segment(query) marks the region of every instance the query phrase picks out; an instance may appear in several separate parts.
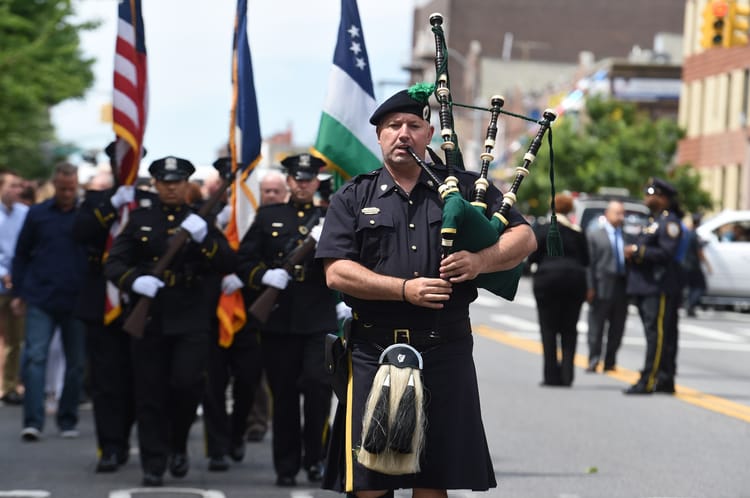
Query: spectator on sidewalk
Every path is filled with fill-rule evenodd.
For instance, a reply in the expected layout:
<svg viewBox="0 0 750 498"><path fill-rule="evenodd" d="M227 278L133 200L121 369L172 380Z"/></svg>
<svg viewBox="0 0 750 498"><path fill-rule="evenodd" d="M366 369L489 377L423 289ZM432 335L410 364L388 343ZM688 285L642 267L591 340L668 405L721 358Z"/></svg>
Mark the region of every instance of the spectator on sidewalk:
<svg viewBox="0 0 750 498"><path fill-rule="evenodd" d="M0 336L3 340L4 347L0 357L0 371L2 371L2 401L7 404L14 405L20 405L23 399L20 390L19 374L20 370L20 352L23 339L23 316L13 313L10 305L12 298L12 283L11 264L15 252L16 242L28 210L27 206L19 201L23 187L23 181L21 177L12 171L7 170L0 173Z"/></svg>
<svg viewBox="0 0 750 498"><path fill-rule="evenodd" d="M72 227L77 211L78 177L76 168L68 163L61 163L56 166L52 182L54 193L53 197L30 208L19 235L12 267L14 298L11 305L17 314L25 309L25 341L23 350L21 372L25 388L22 439L26 441L37 441L41 435L45 420L45 375L50 343L56 326L60 328L66 364L64 385L56 414L57 425L63 437L77 437L77 429L79 402L82 391L85 360L85 332L83 324L73 316L73 312L86 269L86 256L84 248L74 240Z"/></svg>

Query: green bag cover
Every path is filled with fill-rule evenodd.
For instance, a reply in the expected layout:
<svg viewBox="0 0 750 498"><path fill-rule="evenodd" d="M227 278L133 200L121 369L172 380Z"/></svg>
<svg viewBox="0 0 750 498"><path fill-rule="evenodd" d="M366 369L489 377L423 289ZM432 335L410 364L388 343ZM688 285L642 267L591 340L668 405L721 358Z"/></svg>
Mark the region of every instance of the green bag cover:
<svg viewBox="0 0 750 498"><path fill-rule="evenodd" d="M450 253L465 250L475 253L496 243L506 226L496 217L488 219L481 208L473 205L464 199L457 190L446 194L444 201L442 227L441 232L444 238L453 239L453 244ZM514 300L523 269L523 262L515 268L491 273L483 273L478 275L475 280L476 285L510 301Z"/></svg>

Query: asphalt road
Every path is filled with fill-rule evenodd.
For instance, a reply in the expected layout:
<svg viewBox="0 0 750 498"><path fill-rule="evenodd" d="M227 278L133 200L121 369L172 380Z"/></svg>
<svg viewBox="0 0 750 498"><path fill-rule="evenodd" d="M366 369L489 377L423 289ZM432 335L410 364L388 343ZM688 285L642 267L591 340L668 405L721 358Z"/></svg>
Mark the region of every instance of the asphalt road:
<svg viewBox="0 0 750 498"><path fill-rule="evenodd" d="M541 362L536 311L526 278L514 303L506 303L484 293L473 307L476 363L479 375L484 420L499 486L488 493L450 492L450 497L578 498L750 497L750 314L703 312L695 319L681 319L677 395L625 396L620 392L633 380L643 361L643 335L637 315L630 314L616 373L606 374L585 374L585 308L579 324L579 364L573 388L540 388ZM114 474L94 474L95 449L91 409L83 406L78 440L61 439L54 431L54 421L49 417L44 437L39 443L24 443L20 441L21 415L20 407L0 406L0 497L120 498L131 497L167 498L314 497L336 496L307 484L300 473L298 488L275 488L269 434L262 443L249 443L245 460L225 473L208 472L203 452L202 425L200 421L192 428L190 450L193 466L185 479L165 478L165 489L140 490L141 475L135 448L129 463ZM401 498L410 495L402 491L395 495Z"/></svg>

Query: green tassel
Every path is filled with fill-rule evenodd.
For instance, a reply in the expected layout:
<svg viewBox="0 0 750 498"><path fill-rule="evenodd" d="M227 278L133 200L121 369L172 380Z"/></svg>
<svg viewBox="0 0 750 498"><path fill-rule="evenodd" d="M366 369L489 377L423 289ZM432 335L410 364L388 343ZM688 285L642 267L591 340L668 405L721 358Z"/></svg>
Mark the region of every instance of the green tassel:
<svg viewBox="0 0 750 498"><path fill-rule="evenodd" d="M430 96L435 90L435 85L431 83L424 82L420 82L415 84L409 88L408 88L407 92L411 98L426 105Z"/></svg>
<svg viewBox="0 0 750 498"><path fill-rule="evenodd" d="M547 246L547 255L552 256L563 256L564 254L561 236L558 227L556 216L554 213L551 217L550 224L546 240Z"/></svg>

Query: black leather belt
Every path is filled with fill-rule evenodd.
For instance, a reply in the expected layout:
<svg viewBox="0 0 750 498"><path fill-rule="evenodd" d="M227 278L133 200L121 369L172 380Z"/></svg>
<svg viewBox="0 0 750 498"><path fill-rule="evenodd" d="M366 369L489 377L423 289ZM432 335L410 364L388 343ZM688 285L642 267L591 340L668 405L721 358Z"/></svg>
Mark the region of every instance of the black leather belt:
<svg viewBox="0 0 750 498"><path fill-rule="evenodd" d="M422 348L447 343L462 338L471 334L470 320L467 318L456 322L441 324L434 328L428 329L421 328L419 329L404 327L381 326L376 324L355 320L352 324L351 338L355 340L363 340L385 346L397 343L406 343L418 348Z"/></svg>

